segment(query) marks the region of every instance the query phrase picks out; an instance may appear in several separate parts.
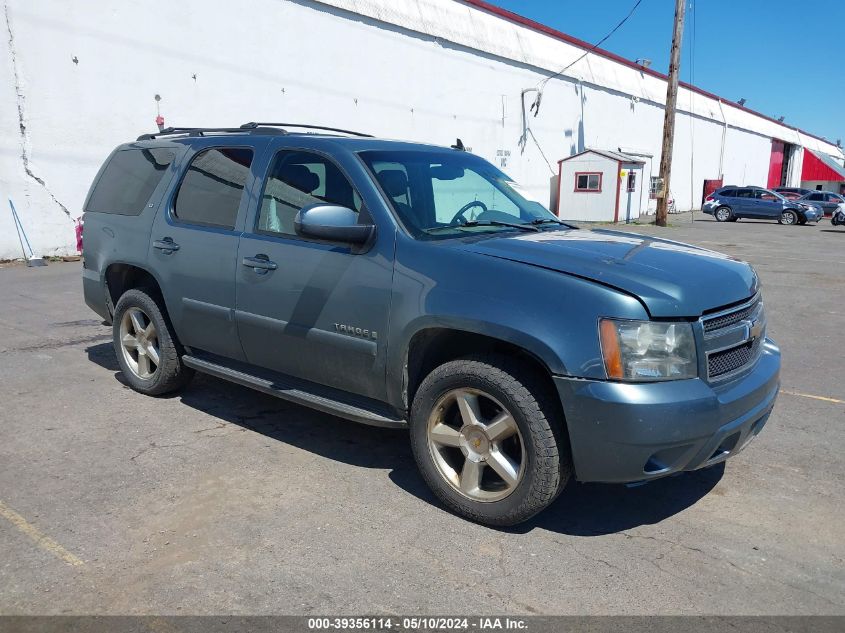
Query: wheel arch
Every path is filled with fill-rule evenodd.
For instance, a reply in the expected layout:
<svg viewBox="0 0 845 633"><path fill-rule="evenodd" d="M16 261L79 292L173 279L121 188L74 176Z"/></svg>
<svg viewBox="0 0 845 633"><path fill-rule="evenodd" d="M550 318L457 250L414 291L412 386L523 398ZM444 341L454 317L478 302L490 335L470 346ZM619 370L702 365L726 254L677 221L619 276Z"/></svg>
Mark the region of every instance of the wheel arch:
<svg viewBox="0 0 845 633"><path fill-rule="evenodd" d="M105 269L103 276L104 285L110 318L114 315L114 308L121 296L128 290L135 288L146 288L154 292L162 305L167 310L163 297L159 280L151 271L141 266L125 262L112 262Z"/></svg>
<svg viewBox="0 0 845 633"><path fill-rule="evenodd" d="M563 423L563 409L558 397L553 378L552 363L559 364L559 359L551 360L552 351L539 341L533 346L522 341L516 342L509 336L453 326L433 324L416 330L405 347L401 379L401 401L404 409L409 410L419 385L432 370L446 362L471 355L498 354L515 358L538 376L558 409L559 418Z"/></svg>

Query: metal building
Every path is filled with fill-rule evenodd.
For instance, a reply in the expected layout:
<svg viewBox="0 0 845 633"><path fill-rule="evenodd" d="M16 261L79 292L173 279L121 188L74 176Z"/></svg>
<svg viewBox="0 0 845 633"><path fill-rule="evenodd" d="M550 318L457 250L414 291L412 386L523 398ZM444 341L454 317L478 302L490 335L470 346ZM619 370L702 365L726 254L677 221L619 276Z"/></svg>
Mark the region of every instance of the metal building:
<svg viewBox="0 0 845 633"><path fill-rule="evenodd" d="M6 0L4 15L6 34L0 42L0 195L13 197L36 253L50 255L76 251L72 219L80 215L88 186L105 156L115 146L154 128L157 115L168 125L229 126L256 120L314 122L392 137L450 145L459 137L474 152L494 162L524 186L531 195L549 205L557 188L557 161L593 147L621 151L644 161L643 172L653 173L659 163L666 77L606 51L593 52L556 78L546 79L583 55L589 44L478 0L252 0L247 7L227 0L138 1L126 0ZM694 87L680 86L671 191L679 210L700 206L704 180L720 179L737 184L767 184L775 140L784 143L779 173L783 184L799 185L805 150L841 159L841 150L834 144ZM9 213L0 213L0 258L19 257L19 248ZM529 109L542 93L538 115Z"/></svg>

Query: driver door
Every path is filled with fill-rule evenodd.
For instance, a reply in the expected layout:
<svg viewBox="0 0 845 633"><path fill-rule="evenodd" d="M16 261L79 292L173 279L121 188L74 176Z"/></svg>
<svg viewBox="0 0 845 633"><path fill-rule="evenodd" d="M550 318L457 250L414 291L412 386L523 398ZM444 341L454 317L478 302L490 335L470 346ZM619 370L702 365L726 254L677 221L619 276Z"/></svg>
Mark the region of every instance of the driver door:
<svg viewBox="0 0 845 633"><path fill-rule="evenodd" d="M236 319L243 350L251 364L338 389L378 399L385 398L385 365L392 277L394 232L377 233L374 245L366 252L356 254L350 245L303 238L294 231L294 217L302 207L321 202L342 205L366 215L362 200L346 175L329 157L309 151L281 149L270 160L259 198L249 217L237 251Z"/></svg>

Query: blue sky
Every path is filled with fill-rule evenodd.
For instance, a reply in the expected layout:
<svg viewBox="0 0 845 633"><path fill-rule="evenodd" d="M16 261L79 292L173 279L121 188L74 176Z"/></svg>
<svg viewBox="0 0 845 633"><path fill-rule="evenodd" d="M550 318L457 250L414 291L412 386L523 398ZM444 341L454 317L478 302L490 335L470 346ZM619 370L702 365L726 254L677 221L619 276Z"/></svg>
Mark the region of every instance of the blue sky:
<svg viewBox="0 0 845 633"><path fill-rule="evenodd" d="M693 67L695 85L730 100L746 99L746 106L774 118L784 116L786 123L834 141L839 138L845 143L845 75L842 71L845 50L845 1L835 0L691 0L688 4L681 68L681 80L690 82ZM628 12L636 0L488 0L494 4L592 43L599 42ZM629 59L645 58L653 60L652 68L665 73L667 69L674 11L674 0L643 0L635 14L601 47ZM695 47L690 46L693 30L695 34ZM693 65L689 57L694 50Z"/></svg>

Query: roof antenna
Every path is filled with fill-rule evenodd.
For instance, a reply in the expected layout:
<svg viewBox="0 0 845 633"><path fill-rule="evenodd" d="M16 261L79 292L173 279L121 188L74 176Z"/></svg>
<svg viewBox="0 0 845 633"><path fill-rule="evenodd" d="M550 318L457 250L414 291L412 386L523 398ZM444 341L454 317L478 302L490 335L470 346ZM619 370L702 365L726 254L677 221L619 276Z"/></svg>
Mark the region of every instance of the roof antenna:
<svg viewBox="0 0 845 633"><path fill-rule="evenodd" d="M456 144L449 146L453 149L460 151L466 151L465 147L460 138L457 138L456 143Z"/></svg>

